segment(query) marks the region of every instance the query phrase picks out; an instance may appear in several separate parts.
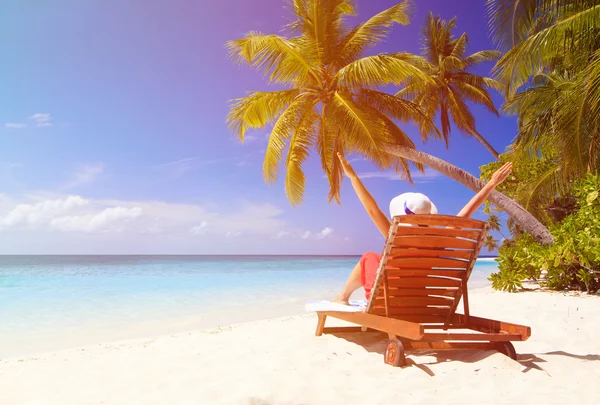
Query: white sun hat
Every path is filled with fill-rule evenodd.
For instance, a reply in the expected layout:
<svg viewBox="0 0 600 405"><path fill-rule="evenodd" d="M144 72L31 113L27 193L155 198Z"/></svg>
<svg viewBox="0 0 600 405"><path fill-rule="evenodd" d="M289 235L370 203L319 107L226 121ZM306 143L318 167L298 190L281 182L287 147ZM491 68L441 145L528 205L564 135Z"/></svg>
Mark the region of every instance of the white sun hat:
<svg viewBox="0 0 600 405"><path fill-rule="evenodd" d="M428 197L421 193L408 192L399 195L392 199L390 203L390 211L391 217L402 215L425 214L437 214L438 212L437 208Z"/></svg>

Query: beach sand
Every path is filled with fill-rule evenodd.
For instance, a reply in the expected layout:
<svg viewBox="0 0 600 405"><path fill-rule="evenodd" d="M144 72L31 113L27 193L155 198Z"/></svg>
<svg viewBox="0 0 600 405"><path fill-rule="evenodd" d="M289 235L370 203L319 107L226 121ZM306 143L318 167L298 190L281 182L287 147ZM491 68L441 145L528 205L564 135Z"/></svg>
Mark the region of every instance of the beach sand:
<svg viewBox="0 0 600 405"><path fill-rule="evenodd" d="M600 297L546 292L501 293L481 288L470 293L472 314L532 326L532 336L528 341L514 343L520 358L516 362L496 352L410 352L408 358L409 366L395 369L383 363L386 336L375 334L355 334L315 337L316 316L312 314L270 319L199 331L182 332L164 336L100 344L0 361L0 404L225 404L280 405L428 403L451 404L502 404L538 401L545 404L597 404L600 395L596 384L600 381Z"/></svg>

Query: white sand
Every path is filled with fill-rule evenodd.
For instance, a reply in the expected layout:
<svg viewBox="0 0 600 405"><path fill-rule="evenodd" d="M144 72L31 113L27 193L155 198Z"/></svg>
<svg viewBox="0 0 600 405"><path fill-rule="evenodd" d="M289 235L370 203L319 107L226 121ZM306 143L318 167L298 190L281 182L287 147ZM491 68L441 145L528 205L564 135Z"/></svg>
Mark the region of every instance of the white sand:
<svg viewBox="0 0 600 405"><path fill-rule="evenodd" d="M488 289L472 292L471 309L473 314L532 326L532 336L528 341L514 343L520 359L514 361L496 352L415 352L409 355L409 367L393 368L383 363L384 336L371 334L349 334L346 339L334 336L314 337L316 318L313 314L260 321L209 330L188 332L159 337L92 345L87 347L46 353L32 357L5 359L0 361L0 405L36 404L242 404L265 405L370 404L498 404L502 403L585 404L598 403L600 396L600 297L533 292L513 294L492 292Z"/></svg>

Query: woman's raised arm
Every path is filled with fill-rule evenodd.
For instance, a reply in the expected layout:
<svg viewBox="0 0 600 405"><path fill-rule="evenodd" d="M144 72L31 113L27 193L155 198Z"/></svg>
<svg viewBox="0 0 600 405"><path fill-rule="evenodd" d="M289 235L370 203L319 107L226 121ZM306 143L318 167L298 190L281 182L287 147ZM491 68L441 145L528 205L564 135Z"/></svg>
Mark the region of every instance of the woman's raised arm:
<svg viewBox="0 0 600 405"><path fill-rule="evenodd" d="M345 174L350 179L355 192L369 216L384 237L387 238L391 224L391 222L378 206L375 200L365 187L351 166L343 156L338 153L337 155Z"/></svg>
<svg viewBox="0 0 600 405"><path fill-rule="evenodd" d="M471 217L475 212L483 203L494 189L494 188L505 180L512 170L512 162L507 162L493 174L490 180L463 208L457 215L460 217Z"/></svg>

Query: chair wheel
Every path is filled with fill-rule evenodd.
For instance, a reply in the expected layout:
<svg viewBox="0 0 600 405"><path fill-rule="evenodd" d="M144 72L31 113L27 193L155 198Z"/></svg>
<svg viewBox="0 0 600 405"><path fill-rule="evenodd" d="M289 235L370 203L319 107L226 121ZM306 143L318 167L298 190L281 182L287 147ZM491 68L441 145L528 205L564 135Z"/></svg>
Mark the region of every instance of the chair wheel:
<svg viewBox="0 0 600 405"><path fill-rule="evenodd" d="M396 339L392 339L388 342L385 353L384 362L395 367L399 367L406 364L406 360L404 348L402 342Z"/></svg>
<svg viewBox="0 0 600 405"><path fill-rule="evenodd" d="M517 354L515 349L512 343L510 342L502 342L497 344L497 350L501 353L509 357L514 360L517 360Z"/></svg>

